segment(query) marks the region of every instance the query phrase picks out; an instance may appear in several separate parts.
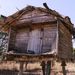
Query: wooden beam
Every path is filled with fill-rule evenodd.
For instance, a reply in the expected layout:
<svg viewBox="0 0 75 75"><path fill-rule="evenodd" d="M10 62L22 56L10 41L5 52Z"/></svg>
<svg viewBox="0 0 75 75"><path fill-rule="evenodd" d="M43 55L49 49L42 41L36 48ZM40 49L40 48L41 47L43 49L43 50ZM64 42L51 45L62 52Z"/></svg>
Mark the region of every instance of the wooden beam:
<svg viewBox="0 0 75 75"><path fill-rule="evenodd" d="M42 61L41 65L42 67L43 75L51 75L51 61Z"/></svg>
<svg viewBox="0 0 75 75"><path fill-rule="evenodd" d="M4 54L4 55L6 58L6 60L10 60L11 62L11 60L16 61L44 61L42 60L46 61L51 60L56 57L54 54L39 54L35 55L31 54L26 54L18 53L20 54L16 53L10 54L11 53L7 54Z"/></svg>
<svg viewBox="0 0 75 75"><path fill-rule="evenodd" d="M64 60L62 60L62 65L61 63L63 75L66 75L66 71L65 68L66 64Z"/></svg>
<svg viewBox="0 0 75 75"><path fill-rule="evenodd" d="M23 75L23 68L24 62L20 62L20 67L18 75Z"/></svg>
<svg viewBox="0 0 75 75"><path fill-rule="evenodd" d="M51 75L51 61L47 61L47 64L46 75Z"/></svg>

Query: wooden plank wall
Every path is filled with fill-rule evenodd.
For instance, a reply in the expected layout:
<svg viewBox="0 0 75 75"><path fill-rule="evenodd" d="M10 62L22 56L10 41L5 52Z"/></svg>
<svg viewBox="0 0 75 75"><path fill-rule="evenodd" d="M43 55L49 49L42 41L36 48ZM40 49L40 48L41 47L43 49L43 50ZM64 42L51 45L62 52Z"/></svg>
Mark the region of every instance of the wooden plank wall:
<svg viewBox="0 0 75 75"><path fill-rule="evenodd" d="M53 15L43 12L39 10L35 9L34 11L30 12L29 12L25 14L20 18L16 24L18 25L22 23L40 23L45 22L54 21L55 19L55 17Z"/></svg>
<svg viewBox="0 0 75 75"><path fill-rule="evenodd" d="M12 51L15 50L15 44L13 43L15 43L16 31L15 32L14 28L10 28L9 31L10 29L9 34L9 38L8 47L8 51Z"/></svg>
<svg viewBox="0 0 75 75"><path fill-rule="evenodd" d="M16 51L20 53L26 53L28 48L28 46L29 43L30 44L30 42L28 43L28 42L30 38L31 38L31 41L33 39L33 41L35 37L39 39L38 40L40 40L40 42L38 46L42 48L40 49L39 47L40 51L37 53L41 53L50 52L52 48L52 50L55 49L56 49L56 39L55 41L56 36L57 28L56 30L56 25L54 24L48 25L50 24L46 25L43 25L39 26L41 25L35 26L37 25L32 26L32 30L31 32L28 26L28 28L24 28L24 27L21 29L19 29L15 31L12 29L10 35L11 33L10 37L9 46L9 50L11 50L11 49ZM40 35L35 35L33 38L32 32L32 31L36 31L38 29L40 33ZM35 41L31 42L31 45L32 46L34 46L34 42L36 45L37 40ZM41 31L41 27L43 30L44 31ZM31 37L30 36L31 33Z"/></svg>
<svg viewBox="0 0 75 75"><path fill-rule="evenodd" d="M28 28L24 28L22 29L18 29L16 35L15 42L15 46L18 52L23 53L23 52L26 53L27 52L27 48L29 36L29 29Z"/></svg>
<svg viewBox="0 0 75 75"><path fill-rule="evenodd" d="M45 27L44 30L43 40L42 43L43 41L42 52L49 52L55 49L56 49L56 40L57 30L56 26L54 27Z"/></svg>
<svg viewBox="0 0 75 75"><path fill-rule="evenodd" d="M59 42L58 47L59 45L58 56L61 58L68 58L68 59L72 57L72 36L68 29L66 28L62 22L59 22Z"/></svg>

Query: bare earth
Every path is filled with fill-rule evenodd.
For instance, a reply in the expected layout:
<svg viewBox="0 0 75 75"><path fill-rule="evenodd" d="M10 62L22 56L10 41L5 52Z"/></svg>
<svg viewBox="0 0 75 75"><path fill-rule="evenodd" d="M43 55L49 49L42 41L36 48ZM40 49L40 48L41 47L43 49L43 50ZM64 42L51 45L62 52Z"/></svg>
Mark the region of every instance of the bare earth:
<svg viewBox="0 0 75 75"><path fill-rule="evenodd" d="M13 62L0 62L0 75L18 75L19 69L19 63L15 62L11 61ZM41 67L39 62L37 63L28 63L27 67L26 69L26 64L24 64L24 68L23 75L42 75L42 72ZM55 64L52 68L51 75L63 75L62 72L61 64L56 62L55 63ZM75 63L67 63L66 69L67 75L75 75Z"/></svg>

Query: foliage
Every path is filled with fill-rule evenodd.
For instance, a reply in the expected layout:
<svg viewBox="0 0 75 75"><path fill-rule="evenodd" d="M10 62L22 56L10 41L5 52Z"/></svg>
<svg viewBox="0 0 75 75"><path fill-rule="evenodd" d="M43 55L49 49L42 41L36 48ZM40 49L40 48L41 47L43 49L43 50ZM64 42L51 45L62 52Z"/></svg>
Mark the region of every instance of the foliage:
<svg viewBox="0 0 75 75"><path fill-rule="evenodd" d="M5 44L7 43L7 39L6 36L7 38L7 33L1 32L0 33L0 52L2 52L4 50L5 46Z"/></svg>
<svg viewBox="0 0 75 75"><path fill-rule="evenodd" d="M73 51L75 51L75 48L73 48Z"/></svg>

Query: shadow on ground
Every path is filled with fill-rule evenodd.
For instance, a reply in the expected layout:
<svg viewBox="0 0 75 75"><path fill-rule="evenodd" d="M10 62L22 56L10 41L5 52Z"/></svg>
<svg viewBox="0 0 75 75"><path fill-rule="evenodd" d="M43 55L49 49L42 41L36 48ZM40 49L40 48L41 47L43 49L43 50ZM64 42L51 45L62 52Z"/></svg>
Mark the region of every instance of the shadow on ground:
<svg viewBox="0 0 75 75"><path fill-rule="evenodd" d="M41 75L40 72L41 74L41 70L40 69L36 69L34 70L27 70L23 72L23 75ZM19 71L15 70L0 70L0 75L18 75Z"/></svg>

